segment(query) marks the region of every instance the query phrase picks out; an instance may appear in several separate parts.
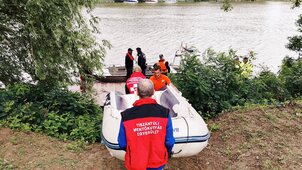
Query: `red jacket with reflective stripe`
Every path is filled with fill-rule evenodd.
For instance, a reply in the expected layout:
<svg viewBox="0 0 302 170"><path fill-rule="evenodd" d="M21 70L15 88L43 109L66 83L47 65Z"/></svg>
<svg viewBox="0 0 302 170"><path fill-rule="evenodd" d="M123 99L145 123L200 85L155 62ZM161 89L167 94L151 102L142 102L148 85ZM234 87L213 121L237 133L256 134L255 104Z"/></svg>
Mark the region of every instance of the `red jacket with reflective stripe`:
<svg viewBox="0 0 302 170"><path fill-rule="evenodd" d="M166 129L168 121L169 113L169 109L157 104L155 100L153 104L148 101L145 105L146 99L141 99L134 103L134 107L133 107L122 112L122 119L125 129L127 143L125 159L125 165L127 169L136 170L144 170L147 168L157 168L167 163L168 159L168 153L165 144L166 133Z"/></svg>
<svg viewBox="0 0 302 170"><path fill-rule="evenodd" d="M131 75L131 77L127 79L126 84L126 85L129 90L130 94L134 94L132 93L136 92L138 81L139 83L139 80L147 78L140 72L133 72Z"/></svg>

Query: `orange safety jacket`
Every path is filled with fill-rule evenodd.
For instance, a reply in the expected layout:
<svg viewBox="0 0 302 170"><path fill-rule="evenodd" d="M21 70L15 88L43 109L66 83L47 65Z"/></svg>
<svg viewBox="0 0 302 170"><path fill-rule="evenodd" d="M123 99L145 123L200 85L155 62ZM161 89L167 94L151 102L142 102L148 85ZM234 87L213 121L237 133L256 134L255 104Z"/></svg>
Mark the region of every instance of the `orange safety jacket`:
<svg viewBox="0 0 302 170"><path fill-rule="evenodd" d="M162 73L168 73L168 70L166 66L166 62L163 58L162 60L160 60L159 59L158 64L161 68Z"/></svg>

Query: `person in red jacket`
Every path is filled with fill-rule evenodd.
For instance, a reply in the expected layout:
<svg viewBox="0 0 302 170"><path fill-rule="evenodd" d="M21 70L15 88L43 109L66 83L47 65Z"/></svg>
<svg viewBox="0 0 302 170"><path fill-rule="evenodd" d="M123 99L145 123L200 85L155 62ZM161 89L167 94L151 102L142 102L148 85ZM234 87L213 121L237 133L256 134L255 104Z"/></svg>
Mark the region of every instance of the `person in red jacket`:
<svg viewBox="0 0 302 170"><path fill-rule="evenodd" d="M172 120L168 109L160 105L151 97L154 93L153 83L148 79L141 79L138 84L138 94L140 98L139 100L135 101L132 108L127 109L121 113L121 118L122 116L118 138L119 147L126 151L125 158L125 167L129 170L152 170L156 169L160 170L163 169L171 154L175 141L173 134Z"/></svg>
<svg viewBox="0 0 302 170"><path fill-rule="evenodd" d="M130 78L128 78L126 82L126 86L127 90L126 89L126 94L133 94L137 92L137 87L138 83L141 79L145 79L146 77L143 75L142 70L140 66L136 66L134 69L134 71L131 75Z"/></svg>

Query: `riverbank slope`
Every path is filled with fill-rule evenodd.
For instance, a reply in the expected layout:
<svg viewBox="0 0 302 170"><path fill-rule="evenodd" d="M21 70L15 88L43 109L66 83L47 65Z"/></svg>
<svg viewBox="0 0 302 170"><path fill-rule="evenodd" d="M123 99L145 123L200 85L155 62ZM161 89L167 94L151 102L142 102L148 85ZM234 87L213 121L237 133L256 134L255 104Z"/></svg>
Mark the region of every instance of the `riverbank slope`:
<svg viewBox="0 0 302 170"><path fill-rule="evenodd" d="M283 106L274 107L268 106L257 106L241 108L235 111L223 114L216 119L208 122L209 128L212 132L209 144L201 153L195 156L186 158L172 158L169 162L165 169L171 170L202 169L302 169L302 148L301 144L302 134L302 104L290 103ZM111 157L104 145L98 144L89 145L79 142L65 142L54 139L44 135L30 132L26 133L22 132L15 132L7 128L0 128L0 169L107 169L124 169L123 162Z"/></svg>

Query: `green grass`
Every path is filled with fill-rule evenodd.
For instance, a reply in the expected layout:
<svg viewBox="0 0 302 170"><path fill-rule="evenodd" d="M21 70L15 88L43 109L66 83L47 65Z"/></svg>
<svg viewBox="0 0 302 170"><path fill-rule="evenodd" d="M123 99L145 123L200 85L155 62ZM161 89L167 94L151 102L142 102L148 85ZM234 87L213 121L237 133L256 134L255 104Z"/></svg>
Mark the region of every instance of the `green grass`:
<svg viewBox="0 0 302 170"><path fill-rule="evenodd" d="M218 131L220 129L220 125L215 123L214 123L210 125L209 126L209 130L212 132Z"/></svg>
<svg viewBox="0 0 302 170"><path fill-rule="evenodd" d="M66 149L74 152L78 152L77 153L82 151L86 149L87 145L88 144L83 141L75 141L77 142L72 142L67 145Z"/></svg>
<svg viewBox="0 0 302 170"><path fill-rule="evenodd" d="M13 170L14 168L14 166L12 165L6 160L2 158L0 158L0 169L3 170Z"/></svg>

